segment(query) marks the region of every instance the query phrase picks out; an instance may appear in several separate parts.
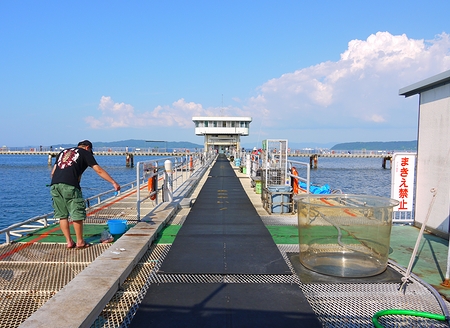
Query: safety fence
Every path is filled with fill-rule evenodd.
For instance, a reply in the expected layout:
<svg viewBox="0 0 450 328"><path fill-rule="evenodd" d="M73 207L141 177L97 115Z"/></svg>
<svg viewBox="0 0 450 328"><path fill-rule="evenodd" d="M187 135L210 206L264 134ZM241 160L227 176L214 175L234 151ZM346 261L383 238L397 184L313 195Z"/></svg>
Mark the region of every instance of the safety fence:
<svg viewBox="0 0 450 328"><path fill-rule="evenodd" d="M181 157L171 157L155 160L138 162L136 166L137 186L136 190L137 192L136 200L137 216L138 222L141 218L141 205L145 202L151 202L155 206L162 202L172 202L174 191L182 187L185 182L198 170L210 164L217 155L215 152L206 152L204 153L195 153ZM147 185L147 190L144 189Z"/></svg>
<svg viewBox="0 0 450 328"><path fill-rule="evenodd" d="M321 192L326 193L339 194L343 192L339 189L331 189L327 192L322 190L322 186L318 186L311 183L310 176L311 163L302 162L286 159L286 167L277 166L277 162L270 162L270 158L264 154L264 150L260 151L252 153L244 152L238 152L234 154L234 162L239 164L250 178L252 186L257 193L261 193L261 197L264 207L270 214L275 213L296 213L296 204L293 197L297 194L312 194ZM392 220L393 224L414 224L414 211L396 211L394 208Z"/></svg>

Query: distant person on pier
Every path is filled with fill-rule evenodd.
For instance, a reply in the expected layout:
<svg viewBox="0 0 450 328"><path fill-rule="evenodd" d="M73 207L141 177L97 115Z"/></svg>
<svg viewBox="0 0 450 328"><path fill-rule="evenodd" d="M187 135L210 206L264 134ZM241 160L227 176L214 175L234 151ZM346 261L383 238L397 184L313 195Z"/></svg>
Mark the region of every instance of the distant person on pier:
<svg viewBox="0 0 450 328"><path fill-rule="evenodd" d="M53 200L54 218L60 220L60 227L66 239L68 248L85 248L91 245L83 239L83 222L86 217L85 201L82 195L80 184L81 178L83 173L87 167L91 167L103 179L111 183L116 191L120 191L120 185L102 168L97 163L93 155L93 148L92 144L89 140L85 140L78 143L77 147L65 149L58 154L56 161L51 173L51 195ZM75 232L76 242L73 241L70 233L69 216L72 220Z"/></svg>

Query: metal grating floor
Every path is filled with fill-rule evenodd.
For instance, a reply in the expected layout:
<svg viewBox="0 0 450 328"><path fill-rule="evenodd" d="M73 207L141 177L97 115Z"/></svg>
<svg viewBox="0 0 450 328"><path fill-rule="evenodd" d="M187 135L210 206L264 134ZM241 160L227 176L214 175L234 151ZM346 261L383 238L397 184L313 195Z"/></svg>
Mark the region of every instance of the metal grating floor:
<svg viewBox="0 0 450 328"><path fill-rule="evenodd" d="M106 244L97 244L82 250L68 250L64 244L26 243L15 243L11 244L5 244L1 247L0 266L0 324L1 328L17 327L38 309L103 252L110 246Z"/></svg>
<svg viewBox="0 0 450 328"><path fill-rule="evenodd" d="M328 283L302 283L296 274L289 260L288 253L299 252L298 245L279 245L279 249L293 274L289 275L180 275L156 274L171 245L153 245L139 262L121 288L114 296L91 327L128 327L150 284L182 282L187 283L266 283L270 284L291 283L299 285L324 327L372 327L371 318L378 310L398 308L411 309L441 314L440 306L432 293L417 281L409 284L404 293L398 291L399 283L334 284ZM80 251L69 250L62 244L41 244L16 243L1 246L0 271L0 327L17 327L104 251L110 246L106 244L98 244ZM386 316L379 320L386 327L448 327L445 323L429 319L399 316Z"/></svg>
<svg viewBox="0 0 450 328"><path fill-rule="evenodd" d="M335 284L328 283L312 284L303 284L295 273L293 268L288 258L288 253L298 252L298 245L280 245L279 249L292 271L293 275L178 275L156 274L165 256L170 249L170 245L156 245L151 248L135 268L123 286L121 291L116 294L91 327L128 327L135 313L147 290L152 283L216 283L220 282L233 283L266 283L270 284L285 283L294 283L299 285L324 327L374 327L371 321L372 315L381 310L397 308L431 312L442 314L439 304L432 293L417 281L408 284L405 293L398 291L399 283L375 283L349 284L345 283ZM447 323L416 317L389 316L380 318L380 322L386 327L448 327ZM400 272L399 268L394 268Z"/></svg>
<svg viewBox="0 0 450 328"><path fill-rule="evenodd" d="M291 283L299 285L324 327L372 327L371 318L377 311L385 309L404 308L441 314L441 308L431 292L417 281L409 284L404 293L398 291L399 284L395 283L332 284L328 283L315 283L303 284L295 273L287 254L298 252L298 245L280 245L279 249L293 273L292 275L180 275L156 274L171 245L157 245L151 247L134 269L119 291L114 296L91 327L128 327L149 286L154 283L171 283L175 282L194 283L266 283L270 284ZM67 250L63 244L12 244L2 248L3 258L0 262L0 327L17 327L106 249L108 245L99 244L80 251ZM414 317L389 316L379 319L384 327L448 327L445 323L433 320Z"/></svg>
<svg viewBox="0 0 450 328"><path fill-rule="evenodd" d="M265 283L269 284L290 283L299 285L324 327L372 327L371 316L379 310L397 308L410 309L441 314L441 309L433 294L419 282L414 280L407 287L404 293L398 291L399 284L393 283L336 284L326 283L302 283L295 272L289 260L288 253L299 253L298 245L278 245L279 249L292 272L291 275L181 275L156 274L170 248L170 245L153 245L135 267L130 275L93 324L92 327L128 327L150 285L154 283L158 284L179 282L190 283ZM67 250L64 244L26 243L15 243L0 246L0 327L17 327L111 245L105 244L97 244L79 251ZM449 327L445 323L429 319L399 316L387 316L380 319L384 327ZM131 209L126 207L103 209L101 214L93 213L87 220L104 223L107 219L125 216L130 221ZM297 216L262 216L265 225L297 225ZM182 224L186 216L178 215L171 224Z"/></svg>
<svg viewBox="0 0 450 328"><path fill-rule="evenodd" d="M131 322L132 318L136 312L139 304L142 300L150 284L150 279L157 271L170 248L170 245L153 245L149 250L137 264L129 276L121 287L121 290L117 292L92 325L91 327L127 327Z"/></svg>
<svg viewBox="0 0 450 328"><path fill-rule="evenodd" d="M67 249L65 244L34 242L16 243L0 245L0 327L11 328L17 327L37 310L107 249L111 244L94 244L90 247L82 250ZM88 211L88 216L84 223L106 224L107 220L117 218L127 219L128 224L137 223L135 193L131 192L123 196L129 197L128 201L113 202L92 207ZM134 303L129 301L136 298L129 296L130 292L125 292L122 297L118 292L111 302L113 308L110 312L115 326L122 321ZM154 207L153 203L145 202L142 206L144 211ZM130 289L134 296L138 291L134 283ZM141 279L144 284L147 278L142 277L133 281ZM87 231L90 225L85 225ZM121 300L125 300L122 306ZM146 264L145 267L152 266Z"/></svg>

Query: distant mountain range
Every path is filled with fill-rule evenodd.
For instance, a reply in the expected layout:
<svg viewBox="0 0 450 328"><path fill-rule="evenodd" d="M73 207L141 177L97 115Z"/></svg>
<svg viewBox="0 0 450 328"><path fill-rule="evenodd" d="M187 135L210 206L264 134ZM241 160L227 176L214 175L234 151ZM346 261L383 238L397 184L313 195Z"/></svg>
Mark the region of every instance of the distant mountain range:
<svg viewBox="0 0 450 328"><path fill-rule="evenodd" d="M161 141L157 141L149 140L151 141L130 139L128 140L117 141L109 142L98 142L92 141L94 149L99 148L112 147L118 147L143 148L153 148L166 149L170 151L174 149L191 149L199 148L201 149L205 146L202 144L196 144L189 142ZM58 145L54 145L53 147L60 148L58 147L66 148L74 146L74 144L62 144Z"/></svg>
<svg viewBox="0 0 450 328"><path fill-rule="evenodd" d="M402 151L417 151L417 140L411 141L401 141L379 142L352 142L335 144L331 143L322 144L316 143L288 143L289 148L293 149L314 148L314 149L321 148L335 150L373 150ZM167 149L167 151L171 151L174 149L201 149L205 146L202 144L197 144L189 142L161 141L151 141L130 139L126 140L109 142L93 142L94 149L97 148L113 147L148 148L152 148ZM73 144L59 144L52 147L59 147L66 148L74 146ZM251 149L255 146L247 143L243 143L242 146L247 149Z"/></svg>
<svg viewBox="0 0 450 328"><path fill-rule="evenodd" d="M400 141L378 142L363 142L333 143L322 143L306 142L302 143L294 142L288 142L288 147L292 150L298 150L307 148L312 149L319 149L342 150L379 150L394 151L392 150L401 151L417 151L417 140L412 141ZM251 149L256 145L244 144L242 145L247 149ZM259 144L255 146L260 149L261 145Z"/></svg>
<svg viewBox="0 0 450 328"><path fill-rule="evenodd" d="M402 151L400 150L407 151L417 151L417 140L412 141L401 141L379 142L360 142L340 143L333 146L330 150L371 150Z"/></svg>

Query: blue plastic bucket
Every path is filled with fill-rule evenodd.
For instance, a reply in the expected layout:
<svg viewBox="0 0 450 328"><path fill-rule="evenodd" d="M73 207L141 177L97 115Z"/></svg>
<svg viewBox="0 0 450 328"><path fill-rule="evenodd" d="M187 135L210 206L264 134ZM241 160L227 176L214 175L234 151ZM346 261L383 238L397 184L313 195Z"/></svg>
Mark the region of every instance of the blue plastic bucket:
<svg viewBox="0 0 450 328"><path fill-rule="evenodd" d="M127 225L127 220L115 219L111 219L113 220L108 220L107 223L111 234L122 234L126 231Z"/></svg>

